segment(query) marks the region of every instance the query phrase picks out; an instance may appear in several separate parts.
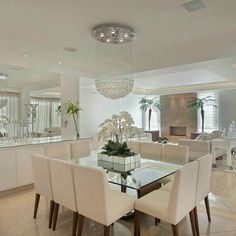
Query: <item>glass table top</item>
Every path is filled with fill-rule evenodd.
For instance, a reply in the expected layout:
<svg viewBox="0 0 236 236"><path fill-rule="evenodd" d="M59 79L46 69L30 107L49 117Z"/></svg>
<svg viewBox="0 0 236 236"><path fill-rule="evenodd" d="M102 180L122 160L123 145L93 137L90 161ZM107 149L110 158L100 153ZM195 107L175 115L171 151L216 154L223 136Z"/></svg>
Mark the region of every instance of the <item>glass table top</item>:
<svg viewBox="0 0 236 236"><path fill-rule="evenodd" d="M159 181L164 178L176 172L176 170L183 166L179 165L158 161L147 159L141 158L141 166L138 168L132 171L128 174L123 173L118 173L112 170L107 170L107 176L109 182L117 185L123 186L137 190L150 184L154 182ZM97 153L99 152L92 151L90 156L82 158L74 158L69 161L76 165L80 165L87 166L95 168L104 169L98 166L98 162Z"/></svg>

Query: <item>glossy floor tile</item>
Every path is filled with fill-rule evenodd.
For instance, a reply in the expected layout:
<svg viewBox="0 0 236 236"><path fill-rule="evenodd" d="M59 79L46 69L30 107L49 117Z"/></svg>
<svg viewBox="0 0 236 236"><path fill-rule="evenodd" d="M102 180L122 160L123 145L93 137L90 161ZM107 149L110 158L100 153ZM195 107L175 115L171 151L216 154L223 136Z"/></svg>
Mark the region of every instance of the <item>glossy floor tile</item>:
<svg viewBox="0 0 236 236"><path fill-rule="evenodd" d="M54 232L48 229L48 202L42 198L40 203L37 220L33 220L32 217L34 202L34 190L28 190L19 193L6 196L0 198L0 236L67 236L71 235L72 213L65 209L61 209L58 216L58 221L57 230ZM210 194L210 200L212 216L212 222L208 223L204 204L202 203L198 206L199 212L199 222L201 235L214 236L236 236L236 174L214 170L212 178L212 194ZM141 235L146 236L172 236L171 228L169 224L162 222L157 226L154 225L154 218L147 216L142 217ZM119 220L112 229L112 235L119 236L129 236L133 235L133 220L127 221ZM90 220L86 219L84 227L83 235L88 236L98 236L103 235L103 227L100 225ZM189 216L180 223L180 235L191 235L191 229L189 221Z"/></svg>

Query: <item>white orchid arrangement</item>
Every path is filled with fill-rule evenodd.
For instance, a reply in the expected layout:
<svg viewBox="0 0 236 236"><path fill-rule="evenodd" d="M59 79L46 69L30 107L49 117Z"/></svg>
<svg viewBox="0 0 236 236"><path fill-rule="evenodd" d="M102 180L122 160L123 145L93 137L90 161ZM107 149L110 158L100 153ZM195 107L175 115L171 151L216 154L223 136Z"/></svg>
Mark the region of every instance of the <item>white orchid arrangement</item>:
<svg viewBox="0 0 236 236"><path fill-rule="evenodd" d="M105 121L98 126L102 128L101 130L98 134L98 139L101 140L108 141L106 140L111 140L119 143L123 143L124 140L128 140L132 138L137 135L140 135L140 130L135 126L134 125L134 121L132 117L128 112L124 111L123 111L118 114L119 115L114 115L113 114L111 118L105 120Z"/></svg>

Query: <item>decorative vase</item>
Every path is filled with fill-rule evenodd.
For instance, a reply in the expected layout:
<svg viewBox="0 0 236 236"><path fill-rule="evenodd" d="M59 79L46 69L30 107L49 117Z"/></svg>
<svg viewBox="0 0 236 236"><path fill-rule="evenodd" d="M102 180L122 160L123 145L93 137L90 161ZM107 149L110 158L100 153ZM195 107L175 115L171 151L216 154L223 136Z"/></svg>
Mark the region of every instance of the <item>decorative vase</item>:
<svg viewBox="0 0 236 236"><path fill-rule="evenodd" d="M109 156L105 154L99 153L98 154L98 166L102 167L106 169L115 171L116 172L128 172L137 168L141 166L141 159L140 154L137 154L133 156L122 157L118 156Z"/></svg>

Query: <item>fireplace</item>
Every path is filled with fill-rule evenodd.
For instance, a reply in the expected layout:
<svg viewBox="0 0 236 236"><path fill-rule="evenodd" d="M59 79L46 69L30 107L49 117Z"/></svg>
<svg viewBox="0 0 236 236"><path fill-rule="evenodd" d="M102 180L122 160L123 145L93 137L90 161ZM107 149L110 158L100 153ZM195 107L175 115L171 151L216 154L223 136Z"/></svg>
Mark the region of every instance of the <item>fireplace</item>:
<svg viewBox="0 0 236 236"><path fill-rule="evenodd" d="M172 136L185 136L187 135L186 131L186 127L173 126L169 128L170 130L169 129L169 134Z"/></svg>

